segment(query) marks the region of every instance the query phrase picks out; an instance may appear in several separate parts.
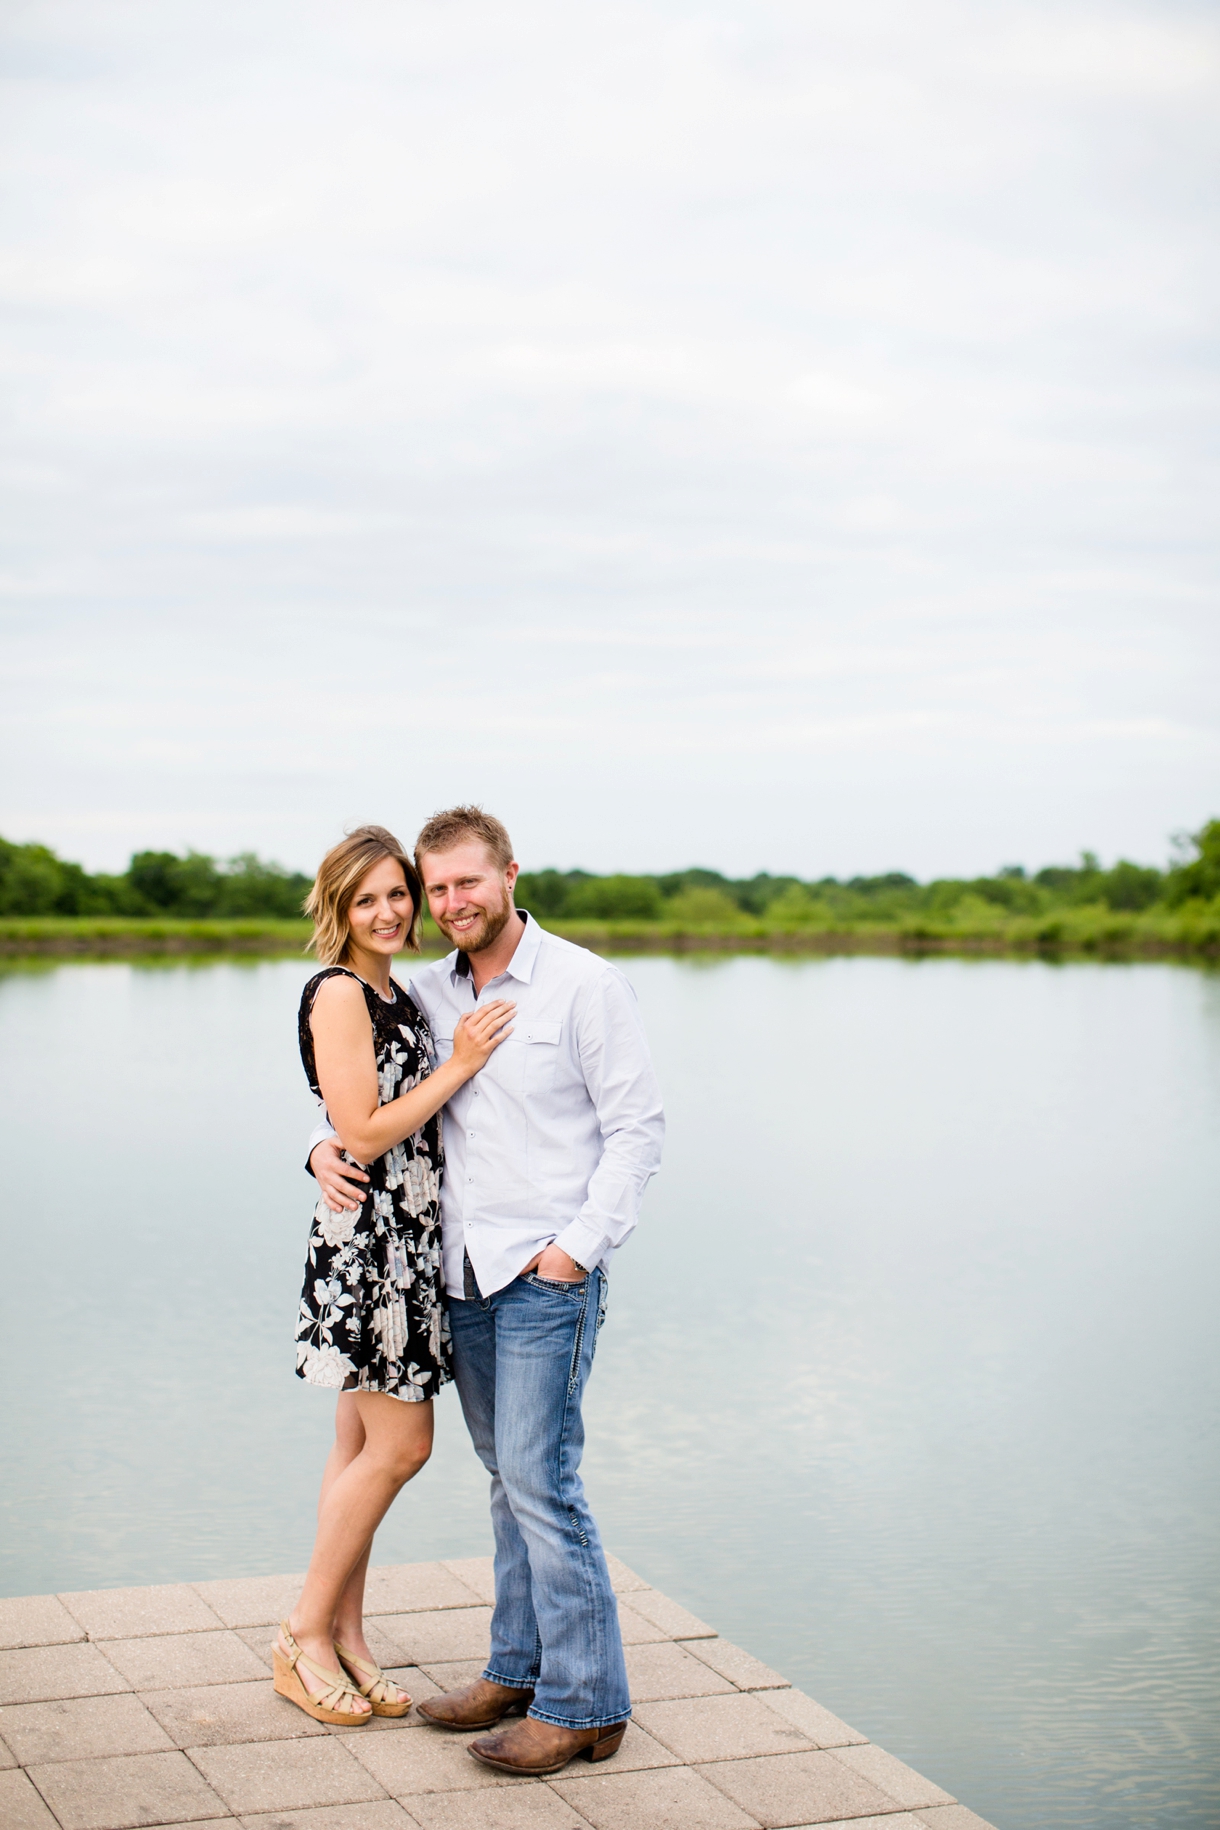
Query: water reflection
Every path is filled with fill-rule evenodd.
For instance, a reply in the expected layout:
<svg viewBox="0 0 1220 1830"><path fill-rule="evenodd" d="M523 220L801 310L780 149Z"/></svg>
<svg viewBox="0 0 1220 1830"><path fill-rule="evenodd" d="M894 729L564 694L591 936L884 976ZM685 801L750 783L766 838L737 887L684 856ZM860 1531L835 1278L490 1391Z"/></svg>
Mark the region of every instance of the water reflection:
<svg viewBox="0 0 1220 1830"><path fill-rule="evenodd" d="M590 1403L589 1484L610 1542L655 1581L1008 1830L1194 1830L1220 1817L1215 1705L1216 1467L1208 1436L1220 1361L1214 1324L1220 980L1169 967L741 958L626 960L653 1035L671 1116L670 1150L635 1240L619 1258ZM14 1593L300 1566L331 1402L291 1378L292 1318L310 1198L299 1165L310 1106L294 1051L294 1006L309 965L293 961L81 966L7 974L0 985L4 1108L9 1120L3 1346L11 1403L4 1413L3 1591ZM469 1554L487 1547L484 1484L447 1395L435 1462L394 1511L379 1553L387 1558Z"/></svg>

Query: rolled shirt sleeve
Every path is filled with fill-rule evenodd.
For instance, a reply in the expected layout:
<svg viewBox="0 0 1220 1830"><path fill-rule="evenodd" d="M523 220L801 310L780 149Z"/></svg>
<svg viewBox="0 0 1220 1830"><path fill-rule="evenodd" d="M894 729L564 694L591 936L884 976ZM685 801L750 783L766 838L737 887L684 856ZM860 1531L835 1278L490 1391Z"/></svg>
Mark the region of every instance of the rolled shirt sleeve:
<svg viewBox="0 0 1220 1830"><path fill-rule="evenodd" d="M308 1139L305 1168L309 1175L314 1176L311 1161L312 1153L318 1144L337 1135L329 1120L325 1104L319 1100L319 1119Z"/></svg>

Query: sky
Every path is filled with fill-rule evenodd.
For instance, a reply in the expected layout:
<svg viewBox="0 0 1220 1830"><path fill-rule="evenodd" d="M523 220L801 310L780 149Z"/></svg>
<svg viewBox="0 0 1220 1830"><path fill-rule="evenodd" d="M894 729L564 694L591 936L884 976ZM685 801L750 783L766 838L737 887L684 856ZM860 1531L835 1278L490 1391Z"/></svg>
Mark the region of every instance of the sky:
<svg viewBox="0 0 1220 1830"><path fill-rule="evenodd" d="M1162 862L1174 833L1220 813L1220 616L1217 612L1220 16L1179 0L920 0L563 3L559 0L10 0L0 21L0 380L4 404L0 832L111 869L145 846L257 852L308 871L348 824L375 819L408 840L435 808L473 798L505 818L527 867L956 875L1097 853Z"/></svg>

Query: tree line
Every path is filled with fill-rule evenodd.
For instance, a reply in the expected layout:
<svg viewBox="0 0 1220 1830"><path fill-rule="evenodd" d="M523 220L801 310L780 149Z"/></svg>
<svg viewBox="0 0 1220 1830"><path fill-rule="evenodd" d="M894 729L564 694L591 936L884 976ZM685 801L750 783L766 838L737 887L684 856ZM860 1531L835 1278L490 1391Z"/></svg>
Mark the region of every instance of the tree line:
<svg viewBox="0 0 1220 1830"><path fill-rule="evenodd" d="M1106 868L1088 851L1073 865L1050 865L1030 875L1022 866L1008 865L989 877L936 879L922 884L905 873L810 880L764 873L736 879L702 867L660 875L599 874L551 869L521 872L516 901L544 920L667 920L707 924L762 918L785 924L848 921L900 921L921 913L936 918L981 905L1014 915L1039 914L1055 908L1094 906L1131 912L1220 898L1220 818L1179 842L1179 857L1164 870L1122 859ZM122 874L90 873L40 844L18 844L0 839L0 916L90 916L198 918L299 918L312 879L246 852L222 861L198 852L139 851Z"/></svg>
<svg viewBox="0 0 1220 1830"><path fill-rule="evenodd" d="M608 919L678 920L695 923L761 917L785 923L812 921L901 921L913 915L948 916L970 900L1013 914L1039 914L1055 908L1102 905L1112 910L1138 912L1158 905L1176 908L1191 900L1220 897L1220 819L1180 842L1181 856L1165 870L1122 860L1105 869L1095 854L1085 851L1076 865L1051 865L1030 874L1020 865L1005 866L992 876L936 879L922 884L902 871L842 880L830 876L815 880L761 873L738 880L701 867L664 875L595 875L581 871L545 870L520 874L517 902L550 920Z"/></svg>
<svg viewBox="0 0 1220 1830"><path fill-rule="evenodd" d="M201 918L299 917L313 879L246 852L224 861L191 850L181 857L165 850L134 853L125 873L88 873L78 864L60 859L52 849L40 844L15 844L0 838L0 916L89 916Z"/></svg>

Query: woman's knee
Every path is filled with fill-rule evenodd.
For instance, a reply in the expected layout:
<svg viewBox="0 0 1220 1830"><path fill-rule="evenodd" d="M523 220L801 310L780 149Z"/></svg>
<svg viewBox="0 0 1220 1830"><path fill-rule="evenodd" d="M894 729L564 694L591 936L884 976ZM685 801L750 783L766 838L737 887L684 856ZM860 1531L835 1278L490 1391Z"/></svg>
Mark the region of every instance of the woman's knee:
<svg viewBox="0 0 1220 1830"><path fill-rule="evenodd" d="M387 1472L399 1486L404 1485L422 1469L430 1457L432 1447L431 1442L412 1442L408 1441L384 1446L379 1456Z"/></svg>
<svg viewBox="0 0 1220 1830"><path fill-rule="evenodd" d="M348 1457L353 1457L361 1452L366 1439L365 1428L353 1393L341 1392L337 1401L335 1423L335 1434L336 1444Z"/></svg>

